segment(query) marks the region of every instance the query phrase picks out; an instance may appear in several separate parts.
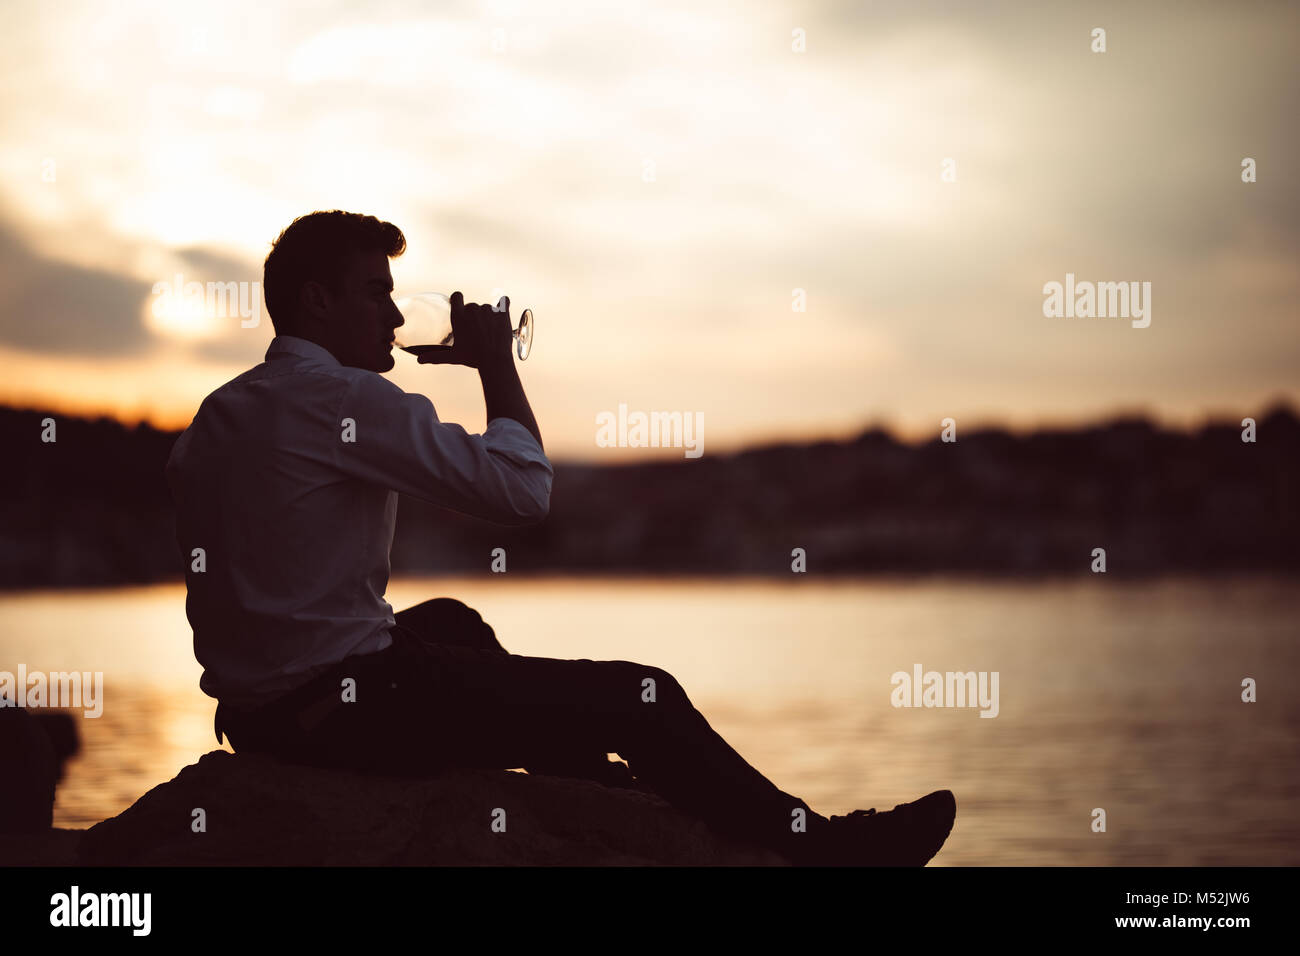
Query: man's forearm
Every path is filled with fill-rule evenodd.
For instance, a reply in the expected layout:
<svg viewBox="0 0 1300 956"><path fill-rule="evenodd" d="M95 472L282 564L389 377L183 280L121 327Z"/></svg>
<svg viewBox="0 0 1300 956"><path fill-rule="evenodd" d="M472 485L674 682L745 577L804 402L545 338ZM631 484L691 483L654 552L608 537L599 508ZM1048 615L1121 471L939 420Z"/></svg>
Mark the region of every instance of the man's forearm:
<svg viewBox="0 0 1300 956"><path fill-rule="evenodd" d="M515 365L512 359L507 363L480 368L480 378L483 389L488 423L498 417L507 417L517 421L530 431L544 451L539 428L525 393Z"/></svg>

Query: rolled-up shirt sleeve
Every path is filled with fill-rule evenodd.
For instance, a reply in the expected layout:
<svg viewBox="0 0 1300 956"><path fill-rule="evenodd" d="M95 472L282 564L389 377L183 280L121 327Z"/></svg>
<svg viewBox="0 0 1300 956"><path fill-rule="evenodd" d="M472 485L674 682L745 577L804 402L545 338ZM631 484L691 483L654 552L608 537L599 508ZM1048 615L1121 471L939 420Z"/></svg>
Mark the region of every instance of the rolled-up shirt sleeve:
<svg viewBox="0 0 1300 956"><path fill-rule="evenodd" d="M423 395L408 393L377 375L356 378L342 397L338 413L340 437L336 444L335 461L341 472L462 513L504 525L521 525L539 522L548 514L554 469L536 439L521 423L505 417L494 418L482 434L471 434L458 424L440 422L431 401ZM347 441L347 419L352 419L351 441Z"/></svg>

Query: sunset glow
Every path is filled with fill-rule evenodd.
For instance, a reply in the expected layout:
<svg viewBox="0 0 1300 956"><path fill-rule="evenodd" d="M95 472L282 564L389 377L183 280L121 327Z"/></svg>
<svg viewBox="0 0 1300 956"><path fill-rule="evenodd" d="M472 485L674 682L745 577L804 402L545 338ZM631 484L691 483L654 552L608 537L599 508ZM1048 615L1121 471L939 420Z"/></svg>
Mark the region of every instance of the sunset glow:
<svg viewBox="0 0 1300 956"><path fill-rule="evenodd" d="M184 425L206 393L261 359L273 330L181 297L160 303L158 282L257 283L270 242L296 215L344 207L392 220L407 233L408 253L392 265L399 290L462 290L470 302L505 293L539 319L537 346L521 373L554 454L596 461L645 453L595 445L595 416L619 406L701 412L717 451L762 441L843 436L877 423L914 438L934 435L943 417L1027 427L1141 411L1174 425L1250 413L1299 394L1297 195L1288 182L1298 84L1287 63L1296 11L1270 5L1105 7L1087 14L1105 20L1113 43L1103 57L1088 50L1089 21L1067 11L1011 16L1013 8L877 6L870 21L827 3L798 11L767 5L462 4L436 15L419 4L292 13L240 4L133 3L105 17L93 4L30 8L0 40L11 82L0 92L1 236L9 251L0 270L0 401ZM1067 274L1152 284L1156 316L1149 327L1043 316L1043 285ZM483 428L478 382L464 369L418 367L402 357L392 379L431 396L443 418ZM1258 164L1257 182L1241 181L1243 156Z"/></svg>

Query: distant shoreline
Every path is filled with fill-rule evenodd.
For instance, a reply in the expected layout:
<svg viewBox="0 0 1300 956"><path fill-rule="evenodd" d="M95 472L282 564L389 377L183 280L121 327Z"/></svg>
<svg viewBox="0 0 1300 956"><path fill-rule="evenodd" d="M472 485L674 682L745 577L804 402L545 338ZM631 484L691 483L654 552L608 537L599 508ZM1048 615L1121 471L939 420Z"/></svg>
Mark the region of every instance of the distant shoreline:
<svg viewBox="0 0 1300 956"><path fill-rule="evenodd" d="M497 526L402 496L392 551L393 575L488 575L494 549L505 549L509 576L784 578L913 578L938 575L1002 580L1092 574L1093 553L1102 548L1110 577L1300 573L1300 419L1283 405L1256 417L1253 442L1244 441L1239 422L1210 423L1195 432L1166 431L1135 418L1082 429L1016 435L999 431L959 432L957 441L906 445L877 429L848 441L769 446L695 459L592 466L557 462L549 516L541 524L521 528ZM171 501L162 470L178 433L127 427L111 420L58 417L58 442L40 441L42 412L0 408L0 440L14 454L0 481L0 591L148 584L182 580Z"/></svg>
<svg viewBox="0 0 1300 956"><path fill-rule="evenodd" d="M770 587L782 585L795 588L833 584L841 586L949 582L955 586L1042 585L1094 582L1108 586L1143 585L1205 581L1215 583L1276 581L1282 583L1300 581L1300 569L1275 569L1210 571L1200 570L1162 570L1122 577L1112 574L1102 576L1085 572L1046 571L1036 572L991 572L934 570L908 573L837 571L813 574L729 572L711 574L661 573L632 571L580 573L565 571L512 571L507 575L459 572L420 572L396 574L390 578L390 587L436 580L451 586L462 584L482 584L500 579L500 587L508 587L511 581L574 583L713 587L723 585ZM0 585L0 599L7 597L109 592L160 587L185 587L184 578L97 585L77 584L48 585L31 587Z"/></svg>

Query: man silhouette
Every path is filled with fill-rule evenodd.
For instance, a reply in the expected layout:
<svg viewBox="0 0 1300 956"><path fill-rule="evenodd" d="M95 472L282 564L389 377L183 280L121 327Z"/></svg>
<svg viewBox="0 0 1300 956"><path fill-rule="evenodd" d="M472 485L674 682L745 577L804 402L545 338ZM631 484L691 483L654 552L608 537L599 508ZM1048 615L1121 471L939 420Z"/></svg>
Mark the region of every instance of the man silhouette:
<svg viewBox="0 0 1300 956"><path fill-rule="evenodd" d="M951 828L956 803L946 790L879 815L872 810L827 819L765 779L712 730L671 674L656 667L625 661L562 660L509 654L479 614L459 601L440 597L394 614L385 597L398 491L505 526L537 523L548 514L553 472L514 363L508 299L495 308L452 297L453 347L420 357L421 362L463 364L479 371L489 424L480 436L440 420L427 397L404 392L379 374L393 368L394 330L404 322L393 302L389 259L405 251L405 238L394 224L338 210L301 216L280 234L266 260L263 287L275 334L263 362L209 394L172 451L166 471L177 507L177 539L187 565L187 608L204 692L218 700L215 730L237 750L263 751L296 762L389 774L425 775L452 766L525 769L648 789L727 836L767 846L799 864L924 865L940 847Z"/></svg>

